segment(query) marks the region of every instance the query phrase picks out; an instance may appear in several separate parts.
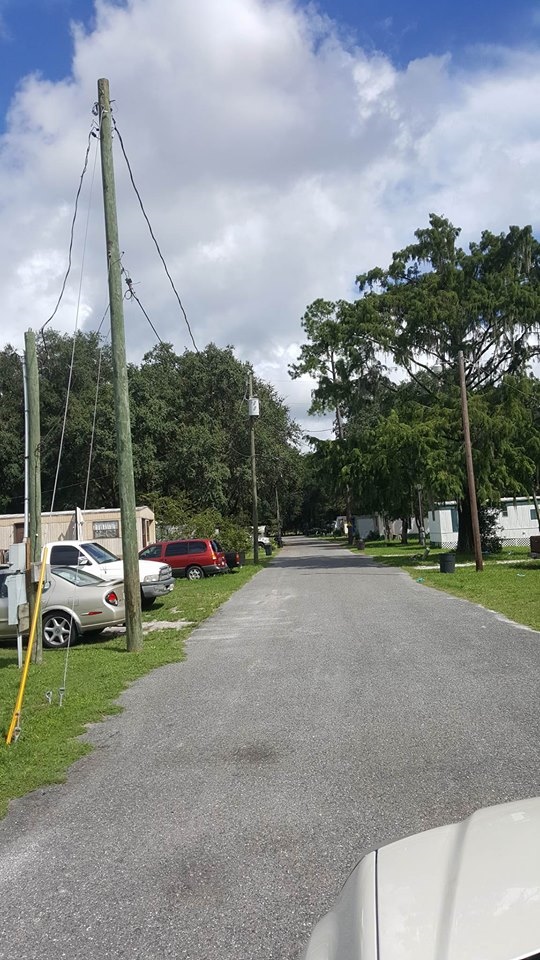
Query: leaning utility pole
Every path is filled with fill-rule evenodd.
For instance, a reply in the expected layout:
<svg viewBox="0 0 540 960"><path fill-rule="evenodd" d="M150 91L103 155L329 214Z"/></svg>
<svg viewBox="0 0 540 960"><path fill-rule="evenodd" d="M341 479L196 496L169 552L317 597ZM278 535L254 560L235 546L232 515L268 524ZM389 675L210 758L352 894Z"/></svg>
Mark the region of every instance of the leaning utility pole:
<svg viewBox="0 0 540 960"><path fill-rule="evenodd" d="M470 431L463 351L459 351L458 356L460 387L466 463L467 469L468 487L476 566L476 571L483 571L483 561L481 547L481 540L477 505L476 490L473 464Z"/></svg>
<svg viewBox="0 0 540 960"><path fill-rule="evenodd" d="M33 573L41 563L41 513L42 509L41 494L41 476L40 453L41 444L40 431L40 414L39 381L35 336L32 330L25 332L25 354L24 358L28 409L28 463L27 467L28 487L28 539L27 566L30 570L27 585L27 592L29 603L30 621L32 621L36 604L37 586ZM36 631L33 650L33 660L40 664L43 658L42 643L42 628L41 617L37 616Z"/></svg>
<svg viewBox="0 0 540 960"><path fill-rule="evenodd" d="M127 649L132 652L141 651L143 646L140 585L136 525L136 508L133 466L124 324L120 250L119 246L112 146L112 126L108 79L99 79L98 84L98 96L102 174L107 252L114 395L119 490L125 594Z"/></svg>
<svg viewBox="0 0 540 960"><path fill-rule="evenodd" d="M255 444L255 421L258 414L258 401L253 396L253 380L252 375L250 372L249 379L248 405L250 422L251 469L252 477L252 514L253 536L253 546L254 564L258 564L259 560L258 551L258 512L257 489L256 461Z"/></svg>

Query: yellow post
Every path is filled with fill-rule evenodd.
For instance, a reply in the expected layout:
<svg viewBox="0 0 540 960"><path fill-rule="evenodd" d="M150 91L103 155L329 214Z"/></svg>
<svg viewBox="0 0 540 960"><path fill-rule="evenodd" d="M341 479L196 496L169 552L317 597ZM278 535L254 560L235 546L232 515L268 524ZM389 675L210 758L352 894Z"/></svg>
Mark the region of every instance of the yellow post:
<svg viewBox="0 0 540 960"><path fill-rule="evenodd" d="M20 719L22 704L32 651L33 644L36 632L40 610L40 605L47 559L47 548L44 548L39 580L35 600L35 604L29 637L27 650L16 702L6 740L8 746L12 741L14 732Z"/></svg>

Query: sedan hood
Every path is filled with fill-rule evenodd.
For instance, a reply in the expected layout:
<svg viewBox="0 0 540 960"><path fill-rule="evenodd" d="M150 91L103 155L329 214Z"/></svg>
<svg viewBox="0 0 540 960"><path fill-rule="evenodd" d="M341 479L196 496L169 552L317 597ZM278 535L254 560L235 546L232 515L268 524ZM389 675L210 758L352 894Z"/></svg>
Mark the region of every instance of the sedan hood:
<svg viewBox="0 0 540 960"><path fill-rule="evenodd" d="M482 809L463 822L426 831L381 848L363 859L346 882L334 907L315 927L304 956L305 960L519 960L540 955L540 800L536 798Z"/></svg>
<svg viewBox="0 0 540 960"><path fill-rule="evenodd" d="M380 848L377 857L379 960L495 960L515 960L529 956L540 949L540 799L531 799L482 809L464 822L428 831Z"/></svg>

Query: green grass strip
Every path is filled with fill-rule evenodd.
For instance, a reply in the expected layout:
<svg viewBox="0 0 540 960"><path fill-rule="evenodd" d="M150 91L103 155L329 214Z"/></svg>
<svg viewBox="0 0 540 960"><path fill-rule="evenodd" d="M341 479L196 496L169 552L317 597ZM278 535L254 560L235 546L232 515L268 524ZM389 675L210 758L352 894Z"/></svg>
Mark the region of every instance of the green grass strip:
<svg viewBox="0 0 540 960"><path fill-rule="evenodd" d="M145 622L178 622L178 626L155 630L146 634L142 653L127 653L123 636L82 642L69 650L66 690L61 707L59 703L59 690L63 684L66 651L45 650L42 665L31 664L22 712L21 733L17 741L7 747L5 740L17 693L20 678L15 642L0 642L0 817L5 814L10 800L46 785L64 782L69 765L93 748L79 738L88 725L121 710L116 702L119 694L131 683L157 667L184 659L184 641L195 625L204 620L271 560L264 557L257 568L250 561L234 573L192 582L177 580L172 592L142 615ZM46 699L49 691L53 694L51 703ZM191 626L181 626L182 621L189 621Z"/></svg>

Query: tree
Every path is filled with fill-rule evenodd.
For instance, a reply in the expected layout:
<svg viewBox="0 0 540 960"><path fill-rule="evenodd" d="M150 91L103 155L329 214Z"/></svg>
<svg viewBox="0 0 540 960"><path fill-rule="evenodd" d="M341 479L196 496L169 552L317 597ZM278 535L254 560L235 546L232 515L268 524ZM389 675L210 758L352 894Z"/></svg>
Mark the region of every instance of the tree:
<svg viewBox="0 0 540 960"><path fill-rule="evenodd" d="M22 358L9 344L0 353L0 394L2 414L0 421L0 510L10 512L22 512L24 503L24 413L23 390L23 373Z"/></svg>
<svg viewBox="0 0 540 960"><path fill-rule="evenodd" d="M379 502L385 489L394 504L396 495L406 500L412 475L404 466L413 457L415 474L434 499L456 497L460 514L460 547L470 547L471 537L468 492L461 445L457 358L462 349L466 360L472 434L480 498L522 489L535 458L524 449L512 422L505 419L502 388L505 378L518 381L527 375L529 362L539 354L538 334L540 317L540 246L529 228L511 227L507 234L482 233L480 243L471 243L467 253L456 244L460 231L444 218L432 215L428 228L416 230L416 242L394 254L388 269L376 268L356 278L361 296L353 303L340 302L332 332L332 348L342 360L344 371L354 372L363 350L369 364L368 342L377 358L388 353L403 371L404 385L393 392L380 369L374 379L381 388L377 403L369 405L371 424L366 421L366 404L355 404L356 384L340 383L342 405L350 404L347 432L351 438L349 476L362 477L365 498L368 481L377 486ZM394 482L389 470L383 477L380 465L389 446L404 455L401 461L394 455ZM321 390L328 392L328 377L321 376ZM306 345L300 362L311 356ZM391 414L388 401L391 396L395 412Z"/></svg>

